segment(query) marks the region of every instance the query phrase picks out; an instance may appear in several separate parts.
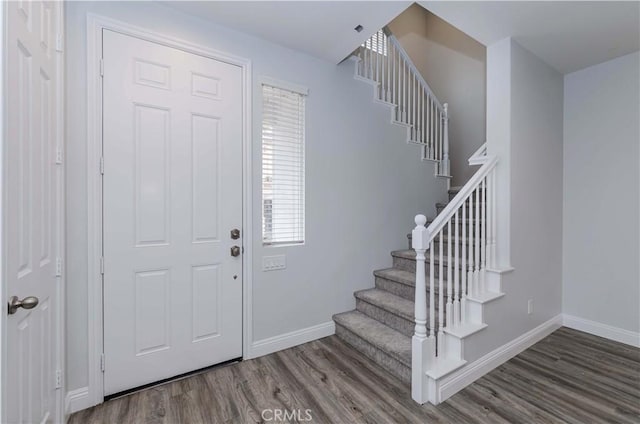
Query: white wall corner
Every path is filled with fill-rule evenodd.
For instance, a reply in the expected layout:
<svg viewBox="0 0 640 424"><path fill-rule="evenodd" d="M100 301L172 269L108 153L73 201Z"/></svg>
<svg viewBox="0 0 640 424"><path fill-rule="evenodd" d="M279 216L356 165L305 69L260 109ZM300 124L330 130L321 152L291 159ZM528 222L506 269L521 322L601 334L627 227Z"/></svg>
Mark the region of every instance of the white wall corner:
<svg viewBox="0 0 640 424"><path fill-rule="evenodd" d="M466 365L459 370L444 378L438 383L437 392L437 398L439 402L443 402L456 393L499 366L514 357L549 335L562 326L563 322L563 315L559 314L524 334L492 351L472 363Z"/></svg>
<svg viewBox="0 0 640 424"><path fill-rule="evenodd" d="M72 390L67 393L65 397L64 412L65 418L72 414L76 412L87 408L94 405L90 402L89 393L89 389L87 386Z"/></svg>
<svg viewBox="0 0 640 424"><path fill-rule="evenodd" d="M261 340L252 343L248 356L243 359L250 359L259 357L315 340L335 334L335 324L332 320L324 323L298 330Z"/></svg>
<svg viewBox="0 0 640 424"><path fill-rule="evenodd" d="M640 348L640 333L627 330L594 321L581 318L566 314L563 314L563 325L566 327L584 332L635 347Z"/></svg>

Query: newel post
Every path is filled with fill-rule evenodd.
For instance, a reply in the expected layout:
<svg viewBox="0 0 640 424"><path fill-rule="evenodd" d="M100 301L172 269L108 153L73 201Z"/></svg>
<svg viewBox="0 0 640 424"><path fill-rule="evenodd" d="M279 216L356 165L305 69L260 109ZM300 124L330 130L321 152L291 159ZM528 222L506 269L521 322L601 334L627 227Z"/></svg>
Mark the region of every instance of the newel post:
<svg viewBox="0 0 640 424"><path fill-rule="evenodd" d="M427 228L425 226L427 218L423 215L416 215L415 220L416 226L412 232L412 246L416 253L416 273L415 296L415 330L412 340L412 383L411 385L412 397L416 402L423 403L428 402L428 390L426 373L427 369L429 356L432 349L433 339L427 338L427 307L426 288L425 265L425 253L429 247L429 236Z"/></svg>
<svg viewBox="0 0 640 424"><path fill-rule="evenodd" d="M448 103L444 103L443 106L444 111L443 118L443 139L444 137L443 146L443 168L441 174L445 175L450 176L450 171L449 148L449 140L448 123L449 119L448 110Z"/></svg>

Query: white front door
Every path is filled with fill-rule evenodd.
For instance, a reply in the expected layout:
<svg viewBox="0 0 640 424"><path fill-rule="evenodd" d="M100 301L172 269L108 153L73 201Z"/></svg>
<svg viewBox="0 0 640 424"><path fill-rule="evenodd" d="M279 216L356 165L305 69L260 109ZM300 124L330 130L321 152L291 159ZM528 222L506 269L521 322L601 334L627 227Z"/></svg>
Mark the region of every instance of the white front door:
<svg viewBox="0 0 640 424"><path fill-rule="evenodd" d="M242 75L239 67L104 29L103 34L103 146L104 164L103 189L105 395L112 394L239 357L242 353L242 238L232 239L231 230L242 228Z"/></svg>
<svg viewBox="0 0 640 424"><path fill-rule="evenodd" d="M6 118L6 138L3 145L3 207L2 212L4 264L2 279L5 299L13 303L14 307L3 305L5 338L2 342L3 366L3 413L0 421L8 423L38 423L58 420L59 404L55 387L61 383L58 354L60 299L60 280L57 276L56 262L62 250L59 242L61 167L56 165L56 151L59 141L62 107L58 81L62 58L56 50L56 35L59 29L62 3L21 1L2 4L5 13L4 20L5 51L3 58L6 74L6 98L2 99Z"/></svg>

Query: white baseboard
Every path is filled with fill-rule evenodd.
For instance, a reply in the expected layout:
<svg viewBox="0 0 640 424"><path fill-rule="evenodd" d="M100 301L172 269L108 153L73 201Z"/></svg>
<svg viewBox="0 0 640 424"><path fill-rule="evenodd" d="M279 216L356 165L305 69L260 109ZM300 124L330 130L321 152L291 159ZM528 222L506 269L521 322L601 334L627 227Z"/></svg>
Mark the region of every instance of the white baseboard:
<svg viewBox="0 0 640 424"><path fill-rule="evenodd" d="M437 397L439 402L443 402L456 393L486 374L541 340L562 326L564 317L560 314L524 334L487 354L479 359L463 367L459 370L444 378L437 386Z"/></svg>
<svg viewBox="0 0 640 424"><path fill-rule="evenodd" d="M324 337L335 334L335 325L333 321L329 321L321 324L284 334L257 341L252 344L250 350L250 358L254 358L265 355L302 344Z"/></svg>
<svg viewBox="0 0 640 424"><path fill-rule="evenodd" d="M619 342L636 347L640 348L640 333L627 330L594 321L581 318L566 314L563 314L563 325L570 328Z"/></svg>
<svg viewBox="0 0 640 424"><path fill-rule="evenodd" d="M80 387L82 388L75 389L68 392L65 397L65 417L73 413L87 408L92 406L89 396L89 387Z"/></svg>

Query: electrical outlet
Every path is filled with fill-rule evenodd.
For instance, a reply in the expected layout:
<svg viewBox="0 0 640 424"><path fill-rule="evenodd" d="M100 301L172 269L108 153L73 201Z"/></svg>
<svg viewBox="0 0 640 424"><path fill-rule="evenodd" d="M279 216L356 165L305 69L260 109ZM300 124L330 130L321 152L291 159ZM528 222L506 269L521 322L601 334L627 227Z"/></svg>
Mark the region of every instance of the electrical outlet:
<svg viewBox="0 0 640 424"><path fill-rule="evenodd" d="M276 255L274 256L263 256L263 271L271 271L285 269L286 267L286 255Z"/></svg>
<svg viewBox="0 0 640 424"><path fill-rule="evenodd" d="M534 305L533 303L533 299L529 299L528 302L528 304L527 311L530 316L533 312Z"/></svg>

